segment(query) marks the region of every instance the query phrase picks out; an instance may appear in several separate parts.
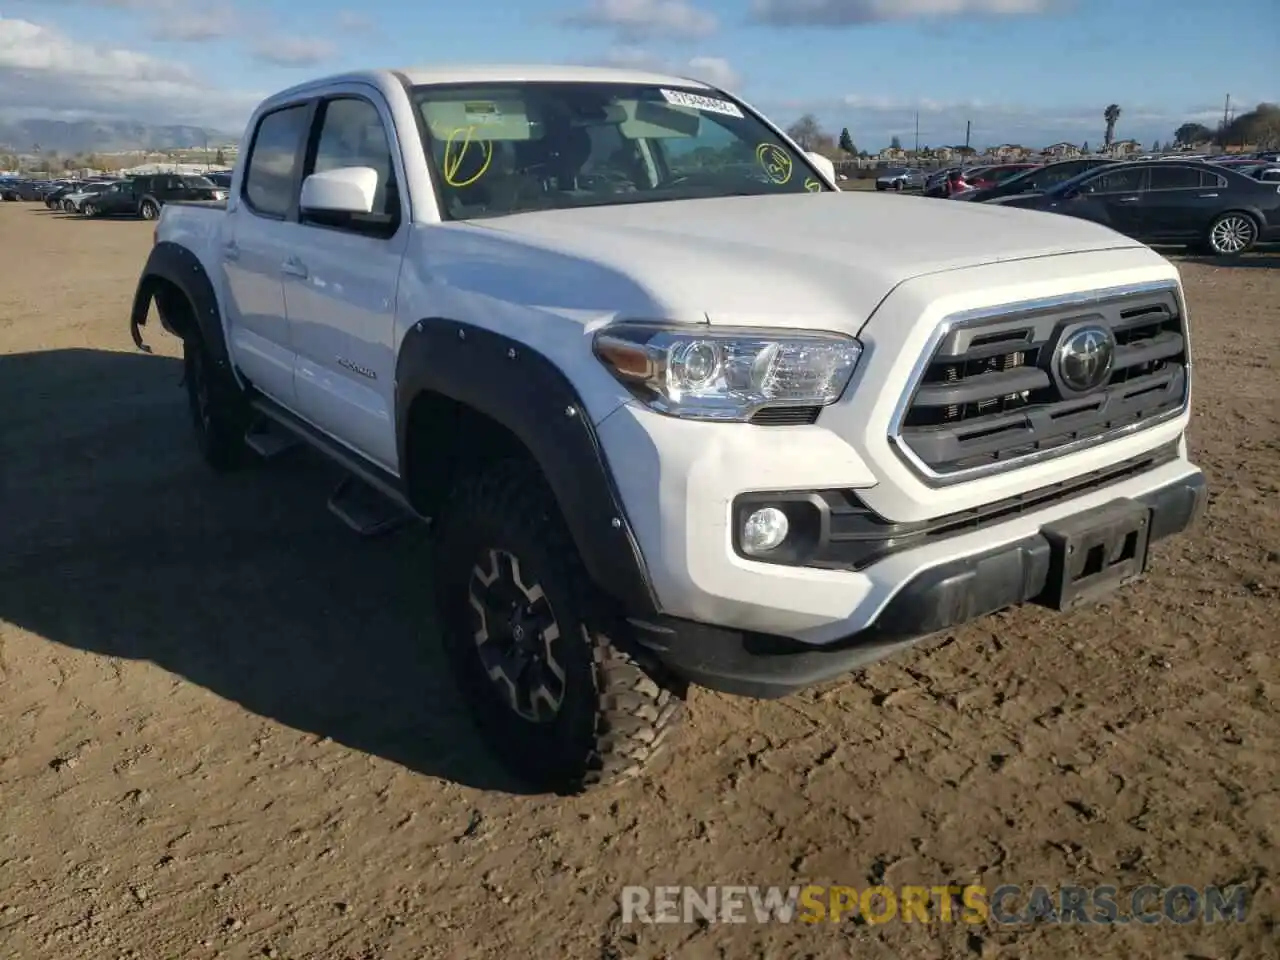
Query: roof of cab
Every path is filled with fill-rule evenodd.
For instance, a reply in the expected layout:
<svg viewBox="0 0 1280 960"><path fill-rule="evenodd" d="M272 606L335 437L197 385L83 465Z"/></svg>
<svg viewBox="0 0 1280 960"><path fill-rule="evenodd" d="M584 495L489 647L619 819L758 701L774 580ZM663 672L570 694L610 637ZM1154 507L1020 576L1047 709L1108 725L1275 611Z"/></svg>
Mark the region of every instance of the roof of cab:
<svg viewBox="0 0 1280 960"><path fill-rule="evenodd" d="M315 95L317 91L335 84L352 82L372 84L388 93L406 81L413 86L459 83L494 84L528 82L583 82L662 85L707 90L715 89L702 81L640 70L606 67L560 65L482 65L468 64L353 71L313 78L270 95L257 106L255 115L277 107L291 100Z"/></svg>
<svg viewBox="0 0 1280 960"><path fill-rule="evenodd" d="M577 82L663 84L708 88L707 84L695 80L642 70L610 67L536 64L520 65L451 65L411 67L397 71L415 85L424 85L468 82Z"/></svg>
<svg viewBox="0 0 1280 960"><path fill-rule="evenodd" d="M701 81L640 70L604 67L541 65L478 65L468 64L409 67L400 69L364 70L313 78L271 95L266 102L272 102L304 94L316 88L342 82L368 82L384 88L401 84L401 77L413 85L428 85L460 83L579 82L649 84L661 84L701 89L713 89Z"/></svg>

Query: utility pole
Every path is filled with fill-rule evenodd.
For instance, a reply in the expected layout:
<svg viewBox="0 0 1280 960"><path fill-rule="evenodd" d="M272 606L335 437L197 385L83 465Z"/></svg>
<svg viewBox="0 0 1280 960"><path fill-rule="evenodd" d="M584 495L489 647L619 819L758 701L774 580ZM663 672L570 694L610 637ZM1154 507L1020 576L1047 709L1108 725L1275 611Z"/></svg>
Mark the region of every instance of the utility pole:
<svg viewBox="0 0 1280 960"><path fill-rule="evenodd" d="M970 154L971 142L971 121L966 121L965 151L962 155L961 167L963 168Z"/></svg>
<svg viewBox="0 0 1280 960"><path fill-rule="evenodd" d="M919 158L919 150L920 146L919 141L919 114L917 110L915 114L915 158L918 164Z"/></svg>
<svg viewBox="0 0 1280 960"><path fill-rule="evenodd" d="M1225 133L1226 128L1229 124L1230 120L1230 94L1228 93L1225 100L1222 124L1222 129Z"/></svg>

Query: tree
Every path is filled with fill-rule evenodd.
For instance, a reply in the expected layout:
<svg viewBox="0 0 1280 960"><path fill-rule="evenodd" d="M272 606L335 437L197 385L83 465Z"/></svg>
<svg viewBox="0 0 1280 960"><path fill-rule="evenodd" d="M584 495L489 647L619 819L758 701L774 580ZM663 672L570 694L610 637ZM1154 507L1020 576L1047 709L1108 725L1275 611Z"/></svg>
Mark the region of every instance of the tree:
<svg viewBox="0 0 1280 960"><path fill-rule="evenodd" d="M1237 145L1256 145L1258 149L1274 149L1280 145L1280 103L1261 103L1254 110L1238 115L1228 124L1224 126L1215 139L1220 146Z"/></svg>
<svg viewBox="0 0 1280 960"><path fill-rule="evenodd" d="M890 148L894 150L901 150L902 148L900 138L895 134L891 139Z"/></svg>
<svg viewBox="0 0 1280 960"><path fill-rule="evenodd" d="M1203 124L1196 122L1185 122L1174 131L1174 142L1178 145L1189 146L1210 141L1213 137L1213 131Z"/></svg>
<svg viewBox="0 0 1280 960"><path fill-rule="evenodd" d="M798 144L803 150L815 150L824 135L820 125L815 117L811 114L805 114L785 130L788 136Z"/></svg>
<svg viewBox="0 0 1280 960"><path fill-rule="evenodd" d="M1083 154L1088 154L1090 151L1089 143L1086 140L1082 145L1081 149Z"/></svg>
<svg viewBox="0 0 1280 960"><path fill-rule="evenodd" d="M225 166L226 162L222 148L218 148L216 151L214 161L217 166Z"/></svg>
<svg viewBox="0 0 1280 960"><path fill-rule="evenodd" d="M1109 149L1114 141L1115 129L1122 112L1121 107L1114 103L1107 106L1104 111L1104 118L1106 125L1105 129L1104 144Z"/></svg>
<svg viewBox="0 0 1280 960"><path fill-rule="evenodd" d="M839 138L838 145L841 151L851 155L856 154L857 150L848 128L844 127L841 131Z"/></svg>

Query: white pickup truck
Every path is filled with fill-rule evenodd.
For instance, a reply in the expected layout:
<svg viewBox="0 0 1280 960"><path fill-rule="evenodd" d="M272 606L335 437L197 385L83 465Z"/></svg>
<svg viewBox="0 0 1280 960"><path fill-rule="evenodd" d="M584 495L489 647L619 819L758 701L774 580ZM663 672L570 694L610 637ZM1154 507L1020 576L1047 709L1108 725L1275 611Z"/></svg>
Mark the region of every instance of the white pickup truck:
<svg viewBox="0 0 1280 960"><path fill-rule="evenodd" d="M1023 601L1066 611L1144 573L1150 543L1188 528L1206 501L1203 475L1187 458L1191 362L1185 301L1176 268L1146 247L1097 224L1033 212L837 190L830 162L803 152L774 125L732 94L687 79L604 69L530 67L360 72L310 82L269 97L251 117L226 203L165 206L130 318L136 344L154 302L164 329L182 339L195 434L210 465L226 470L306 441L350 471L329 508L363 534L429 519L439 558L432 572L448 660L486 738L509 767L545 789L573 792L639 771L678 719L689 683L756 698L778 696L843 675L927 636Z"/></svg>

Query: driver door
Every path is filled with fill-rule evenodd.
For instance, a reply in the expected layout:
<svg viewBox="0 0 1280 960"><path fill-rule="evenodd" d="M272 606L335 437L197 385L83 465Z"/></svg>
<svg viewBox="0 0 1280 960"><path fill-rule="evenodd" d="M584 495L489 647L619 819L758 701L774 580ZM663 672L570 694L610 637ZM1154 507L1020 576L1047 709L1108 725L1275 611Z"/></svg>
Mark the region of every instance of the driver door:
<svg viewBox="0 0 1280 960"><path fill-rule="evenodd" d="M1139 240L1147 228L1146 219L1149 212L1144 207L1149 179L1149 168L1125 165L1124 169L1112 170L1087 182L1084 189L1088 190L1086 200L1102 214L1101 221L1116 230Z"/></svg>

